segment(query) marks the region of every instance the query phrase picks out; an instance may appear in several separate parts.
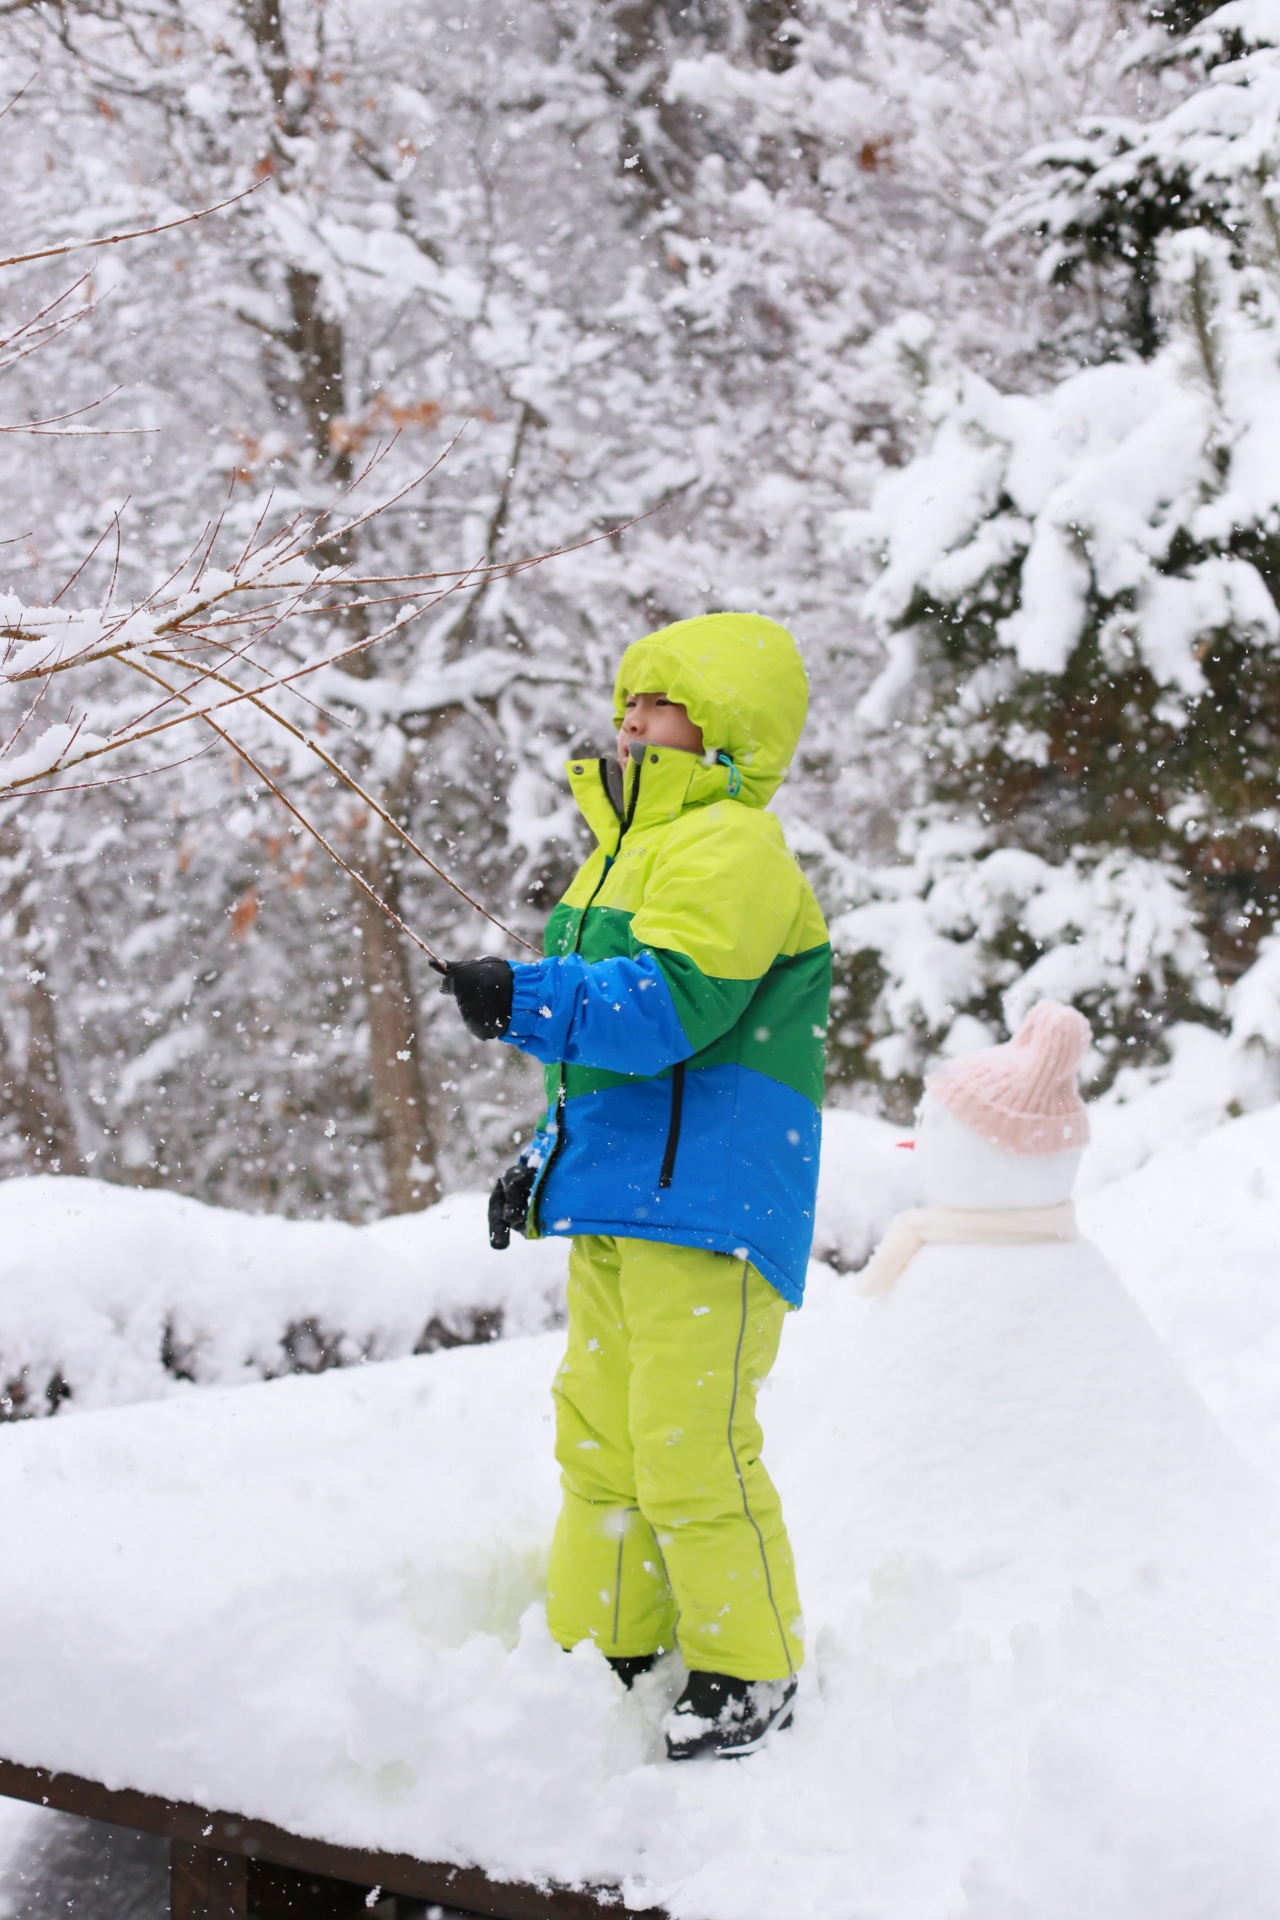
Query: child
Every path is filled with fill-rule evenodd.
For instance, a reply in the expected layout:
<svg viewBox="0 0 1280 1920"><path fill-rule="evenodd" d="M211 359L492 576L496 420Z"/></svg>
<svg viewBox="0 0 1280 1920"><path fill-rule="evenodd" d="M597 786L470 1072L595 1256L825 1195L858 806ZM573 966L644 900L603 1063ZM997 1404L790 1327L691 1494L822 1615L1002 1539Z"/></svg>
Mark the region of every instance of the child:
<svg viewBox="0 0 1280 1920"><path fill-rule="evenodd" d="M690 1678L666 1725L670 1757L741 1756L790 1719L802 1649L799 1601L780 1502L761 1461L755 1397L776 1356L783 1318L803 1297L818 1168L831 949L819 908L766 804L785 774L806 718L807 679L791 635L761 616L728 612L681 621L631 645L614 687L620 768L603 759L571 761L568 778L598 844L549 919L545 961L521 966L490 958L450 966L443 983L478 1038L501 1038L547 1064L550 1110L519 1164L500 1179L489 1206L492 1243L506 1246L510 1231L571 1235L568 1351L554 1388L564 1498L548 1572L548 1623L565 1647L591 1638L627 1684L677 1643Z"/></svg>

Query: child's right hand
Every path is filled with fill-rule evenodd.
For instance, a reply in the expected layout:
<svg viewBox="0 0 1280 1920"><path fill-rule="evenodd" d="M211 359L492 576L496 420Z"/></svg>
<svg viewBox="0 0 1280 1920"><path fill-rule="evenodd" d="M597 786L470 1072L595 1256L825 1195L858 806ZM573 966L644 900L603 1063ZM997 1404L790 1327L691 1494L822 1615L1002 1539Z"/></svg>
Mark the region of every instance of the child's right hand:
<svg viewBox="0 0 1280 1920"><path fill-rule="evenodd" d="M445 964L433 963L442 975L440 991L455 1000L464 1023L475 1038L482 1040L501 1038L507 1031L511 1018L513 991L513 975L510 963L501 958L486 956L474 960Z"/></svg>

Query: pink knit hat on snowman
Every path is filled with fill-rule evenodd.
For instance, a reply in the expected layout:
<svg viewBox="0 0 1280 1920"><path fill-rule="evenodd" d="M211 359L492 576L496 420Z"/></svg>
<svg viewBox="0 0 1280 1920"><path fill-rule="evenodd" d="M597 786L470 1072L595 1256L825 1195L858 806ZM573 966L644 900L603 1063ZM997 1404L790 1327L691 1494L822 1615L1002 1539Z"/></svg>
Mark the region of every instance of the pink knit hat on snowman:
<svg viewBox="0 0 1280 1920"><path fill-rule="evenodd" d="M955 1117L991 1144L1018 1155L1046 1155L1083 1147L1089 1139L1087 1115L1077 1089L1078 1066L1092 1036L1089 1024L1077 1010L1052 1000L1035 1005L1012 1041L953 1060L927 1083L929 1093Z"/></svg>

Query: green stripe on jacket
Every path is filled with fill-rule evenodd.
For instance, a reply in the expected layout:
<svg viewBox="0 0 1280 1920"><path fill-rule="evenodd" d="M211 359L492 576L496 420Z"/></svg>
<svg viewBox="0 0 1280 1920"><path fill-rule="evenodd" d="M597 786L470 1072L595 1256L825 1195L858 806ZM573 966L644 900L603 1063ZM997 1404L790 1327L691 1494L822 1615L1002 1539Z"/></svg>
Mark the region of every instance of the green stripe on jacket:
<svg viewBox="0 0 1280 1920"><path fill-rule="evenodd" d="M797 954L779 956L761 978L721 979L706 975L688 955L646 946L633 937L630 912L605 906L583 909L559 904L547 925L545 944L548 954L572 952L582 922L577 950L587 962L652 952L667 982L682 1027L694 1050L687 1064L691 1070L736 1062L788 1086L820 1106L823 1098L825 1028L813 1024L815 992L824 1006L831 971L831 948L826 942ZM565 1097L572 1098L644 1078L570 1064L565 1071ZM548 1096L552 1098L559 1083L559 1068L547 1068Z"/></svg>

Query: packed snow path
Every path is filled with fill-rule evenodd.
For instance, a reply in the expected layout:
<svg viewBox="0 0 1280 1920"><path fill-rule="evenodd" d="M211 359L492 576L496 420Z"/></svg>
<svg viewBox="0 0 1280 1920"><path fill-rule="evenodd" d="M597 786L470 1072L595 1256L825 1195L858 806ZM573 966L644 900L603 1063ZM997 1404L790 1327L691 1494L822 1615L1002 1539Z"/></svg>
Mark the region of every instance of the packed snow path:
<svg viewBox="0 0 1280 1920"><path fill-rule="evenodd" d="M1277 1526L1272 1492L1216 1427L1137 1308L1098 1261L1086 1301L1050 1284L1040 1301L979 1273L969 1294L930 1304L927 1267L880 1304L820 1266L762 1405L768 1458L787 1501L806 1605L810 1651L796 1727L750 1764L675 1769L661 1762L658 1723L679 1675L660 1671L627 1697L591 1649L565 1656L546 1639L539 1584L557 1497L547 1393L562 1337L553 1333L266 1385L185 1392L158 1403L22 1425L0 1435L0 1509L21 1549L0 1597L3 1642L23 1651L0 1700L0 1751L12 1758L241 1811L338 1842L468 1861L517 1877L622 1882L631 1898L690 1920L1027 1915L1036 1920L1183 1920L1210 1911L1271 1918L1280 1894L1280 1659L1273 1630ZM1280 1114L1234 1122L1181 1163L1174 1152L1088 1203L1125 1246L1204 1234L1276 1149ZM1236 1322L1259 1280L1232 1275ZM1197 1312L1184 1298L1172 1329L1188 1342Z"/></svg>

